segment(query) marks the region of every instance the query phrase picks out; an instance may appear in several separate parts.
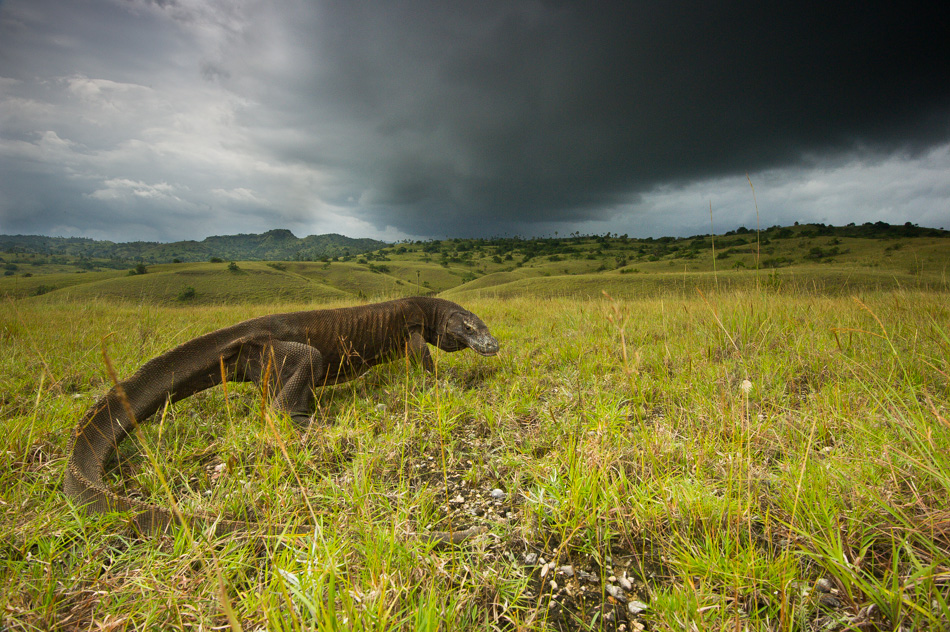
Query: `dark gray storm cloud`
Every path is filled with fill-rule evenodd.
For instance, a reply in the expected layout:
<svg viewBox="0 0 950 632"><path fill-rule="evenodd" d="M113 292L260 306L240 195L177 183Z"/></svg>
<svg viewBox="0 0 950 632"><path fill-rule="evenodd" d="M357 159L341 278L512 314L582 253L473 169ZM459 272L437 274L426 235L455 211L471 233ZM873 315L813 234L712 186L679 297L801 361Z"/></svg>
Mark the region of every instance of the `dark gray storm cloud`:
<svg viewBox="0 0 950 632"><path fill-rule="evenodd" d="M800 219L826 221L903 220L950 225L947 150L950 139L950 34L939 3L671 2L200 2L196 0L65 2L0 3L0 87L8 93L0 111L3 156L0 227L40 225L37 216L64 216L45 225L107 232L107 222L86 223L63 208L82 208L91 218L115 213L131 226L157 236L180 237L162 218L169 212L193 231L228 232L225 221L253 230L287 226L306 233L327 228L395 236L535 234L571 226L648 233L690 232L694 219L676 221L679 203L701 220L708 201L734 205L736 182L752 172L776 222ZM875 206L875 185L920 178L917 196L886 186L898 198ZM26 176L45 183L43 195L15 185ZM826 198L814 196L816 178L828 189Z"/></svg>
<svg viewBox="0 0 950 632"><path fill-rule="evenodd" d="M361 159L371 177L367 207L392 209L388 219L412 232L427 232L434 213L443 208L468 230L509 220L583 220L656 185L800 164L810 156L857 151L920 151L946 141L950 125L950 72L946 25L936 9L886 3L713 3L705 2L533 4L483 3L463 11L443 3L400 3L387 8L343 1L323 7L313 25L319 66L302 86L346 116L348 134L364 136ZM318 148L314 157L332 161L332 149Z"/></svg>

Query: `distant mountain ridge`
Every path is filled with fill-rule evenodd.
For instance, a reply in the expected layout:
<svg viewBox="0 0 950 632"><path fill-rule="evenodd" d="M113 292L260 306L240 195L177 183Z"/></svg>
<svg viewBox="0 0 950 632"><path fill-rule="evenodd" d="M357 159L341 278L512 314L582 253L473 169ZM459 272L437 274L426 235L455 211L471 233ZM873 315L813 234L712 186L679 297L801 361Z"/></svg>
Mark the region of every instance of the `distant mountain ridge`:
<svg viewBox="0 0 950 632"><path fill-rule="evenodd" d="M318 260L323 257L333 257L366 253L388 246L387 242L366 238L352 238L337 234L312 235L299 239L288 229L274 229L261 234L241 234L208 237L201 241L190 240L167 243L140 241L120 243L75 237L52 237L33 235L0 235L0 251L72 256L93 259L111 259L149 263L167 263L176 260L187 262L208 261L212 256L225 260Z"/></svg>

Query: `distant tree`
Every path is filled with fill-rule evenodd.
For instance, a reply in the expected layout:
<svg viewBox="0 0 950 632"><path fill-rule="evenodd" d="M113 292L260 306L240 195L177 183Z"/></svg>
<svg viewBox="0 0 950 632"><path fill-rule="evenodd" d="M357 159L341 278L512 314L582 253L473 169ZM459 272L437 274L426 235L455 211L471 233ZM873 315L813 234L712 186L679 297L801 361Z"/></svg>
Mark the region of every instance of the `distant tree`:
<svg viewBox="0 0 950 632"><path fill-rule="evenodd" d="M223 259L220 258L215 256L213 256L209 258L209 262L212 263L223 263Z"/></svg>

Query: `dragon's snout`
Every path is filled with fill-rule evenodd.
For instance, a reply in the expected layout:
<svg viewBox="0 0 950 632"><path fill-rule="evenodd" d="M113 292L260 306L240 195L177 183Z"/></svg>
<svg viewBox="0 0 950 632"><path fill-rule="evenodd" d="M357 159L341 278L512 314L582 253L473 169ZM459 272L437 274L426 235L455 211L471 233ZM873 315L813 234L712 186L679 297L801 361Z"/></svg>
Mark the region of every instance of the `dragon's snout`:
<svg viewBox="0 0 950 632"><path fill-rule="evenodd" d="M488 333L480 336L473 338L470 345L473 350L482 355L487 356L493 356L497 354L499 350L499 341Z"/></svg>

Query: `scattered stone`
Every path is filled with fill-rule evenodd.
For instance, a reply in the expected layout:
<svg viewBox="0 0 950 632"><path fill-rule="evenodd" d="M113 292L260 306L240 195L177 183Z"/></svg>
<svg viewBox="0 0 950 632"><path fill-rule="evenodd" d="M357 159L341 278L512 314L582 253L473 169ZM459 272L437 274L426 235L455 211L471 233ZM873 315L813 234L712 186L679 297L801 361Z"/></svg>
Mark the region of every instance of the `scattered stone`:
<svg viewBox="0 0 950 632"><path fill-rule="evenodd" d="M626 591L631 591L633 586L629 579L624 576L618 578L619 585Z"/></svg>
<svg viewBox="0 0 950 632"><path fill-rule="evenodd" d="M644 611L648 608L648 605L640 601L634 600L629 602L627 606L628 610L632 615L636 615Z"/></svg>
<svg viewBox="0 0 950 632"><path fill-rule="evenodd" d="M537 564L539 558L538 554L533 552L525 553L524 560L524 564L531 566Z"/></svg>
<svg viewBox="0 0 950 632"><path fill-rule="evenodd" d="M496 488L491 490L490 494L492 498L496 500L500 500L505 497L505 493L500 489Z"/></svg>
<svg viewBox="0 0 950 632"><path fill-rule="evenodd" d="M584 570L578 569L576 572L578 579L594 584L598 584L599 580L597 576Z"/></svg>
<svg viewBox="0 0 950 632"><path fill-rule="evenodd" d="M573 566L569 565L565 565L558 568L557 572L567 577L572 577L574 574L574 570Z"/></svg>
<svg viewBox="0 0 950 632"><path fill-rule="evenodd" d="M816 585L816 589L821 592L826 593L830 593L835 590L835 586L831 579L826 578L822 578L817 581Z"/></svg>
<svg viewBox="0 0 950 632"><path fill-rule="evenodd" d="M552 580L549 581L549 585L552 591L554 591L558 589L558 585L556 581L552 579Z"/></svg>
<svg viewBox="0 0 950 632"><path fill-rule="evenodd" d="M379 403L378 405L377 403L376 409L377 411L382 412L386 410L387 406L383 403Z"/></svg>
<svg viewBox="0 0 950 632"><path fill-rule="evenodd" d="M612 597L618 601L622 602L626 602L626 596L624 592L620 587L613 584L608 584L606 587L606 592Z"/></svg>

